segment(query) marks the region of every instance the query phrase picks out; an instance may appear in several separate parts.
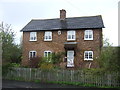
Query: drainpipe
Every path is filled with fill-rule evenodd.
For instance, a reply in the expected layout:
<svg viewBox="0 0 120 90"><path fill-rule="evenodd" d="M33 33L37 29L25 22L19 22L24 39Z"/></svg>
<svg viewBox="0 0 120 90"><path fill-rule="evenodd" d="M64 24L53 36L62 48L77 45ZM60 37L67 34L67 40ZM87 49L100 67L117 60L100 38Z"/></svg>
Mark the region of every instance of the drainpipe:
<svg viewBox="0 0 120 90"><path fill-rule="evenodd" d="M89 70L91 66L91 61L89 64L89 68L88 66Z"/></svg>

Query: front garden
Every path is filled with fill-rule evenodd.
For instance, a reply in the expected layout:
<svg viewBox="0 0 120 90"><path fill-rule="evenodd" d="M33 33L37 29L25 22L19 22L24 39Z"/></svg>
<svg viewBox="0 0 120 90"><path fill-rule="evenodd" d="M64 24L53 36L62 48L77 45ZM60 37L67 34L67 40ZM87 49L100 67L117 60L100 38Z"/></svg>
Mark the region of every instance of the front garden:
<svg viewBox="0 0 120 90"><path fill-rule="evenodd" d="M13 69L9 70L7 74L3 76L3 79L16 80L27 81L31 81L39 83L39 82L50 83L67 84L75 85L95 87L101 87L108 88L106 87L116 88L120 88L120 80L119 82L120 77L118 72L104 72L100 70L98 71L97 69L97 71L93 69L76 70L56 70L58 69L54 70L43 70L35 68L11 68Z"/></svg>

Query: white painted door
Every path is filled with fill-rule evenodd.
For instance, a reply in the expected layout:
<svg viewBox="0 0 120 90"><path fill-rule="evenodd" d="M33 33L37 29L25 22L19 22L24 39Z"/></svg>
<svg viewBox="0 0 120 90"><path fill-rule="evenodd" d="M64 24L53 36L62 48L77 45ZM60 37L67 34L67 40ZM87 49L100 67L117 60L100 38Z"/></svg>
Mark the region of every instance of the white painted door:
<svg viewBox="0 0 120 90"><path fill-rule="evenodd" d="M74 67L74 51L73 50L69 50L68 52L67 50L67 67Z"/></svg>

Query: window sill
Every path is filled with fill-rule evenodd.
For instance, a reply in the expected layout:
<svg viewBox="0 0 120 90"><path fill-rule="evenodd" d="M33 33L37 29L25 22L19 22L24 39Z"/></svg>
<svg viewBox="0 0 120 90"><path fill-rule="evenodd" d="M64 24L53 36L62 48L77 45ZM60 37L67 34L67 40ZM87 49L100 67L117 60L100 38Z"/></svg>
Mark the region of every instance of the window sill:
<svg viewBox="0 0 120 90"><path fill-rule="evenodd" d="M94 39L85 39L83 40L88 40L92 41Z"/></svg>
<svg viewBox="0 0 120 90"><path fill-rule="evenodd" d="M67 41L75 41L77 39L67 39Z"/></svg>
<svg viewBox="0 0 120 90"><path fill-rule="evenodd" d="M38 40L29 40L30 42L33 41L33 42Z"/></svg>
<svg viewBox="0 0 120 90"><path fill-rule="evenodd" d="M51 40L43 40L46 41L53 41Z"/></svg>
<svg viewBox="0 0 120 90"><path fill-rule="evenodd" d="M84 59L84 61L93 61L93 59Z"/></svg>

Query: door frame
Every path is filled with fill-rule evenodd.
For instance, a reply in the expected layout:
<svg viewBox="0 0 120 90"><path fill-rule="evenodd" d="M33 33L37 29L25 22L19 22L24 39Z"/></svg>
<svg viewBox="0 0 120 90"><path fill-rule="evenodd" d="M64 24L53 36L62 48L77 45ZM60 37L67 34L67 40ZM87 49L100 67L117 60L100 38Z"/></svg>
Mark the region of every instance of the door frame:
<svg viewBox="0 0 120 90"><path fill-rule="evenodd" d="M74 58L72 60L73 60L73 64L72 65L68 65L68 59L69 61L68 57L68 53L69 51L73 51L74 53L73 54L73 58L75 53L75 51L73 50L67 50L67 67L74 67Z"/></svg>

